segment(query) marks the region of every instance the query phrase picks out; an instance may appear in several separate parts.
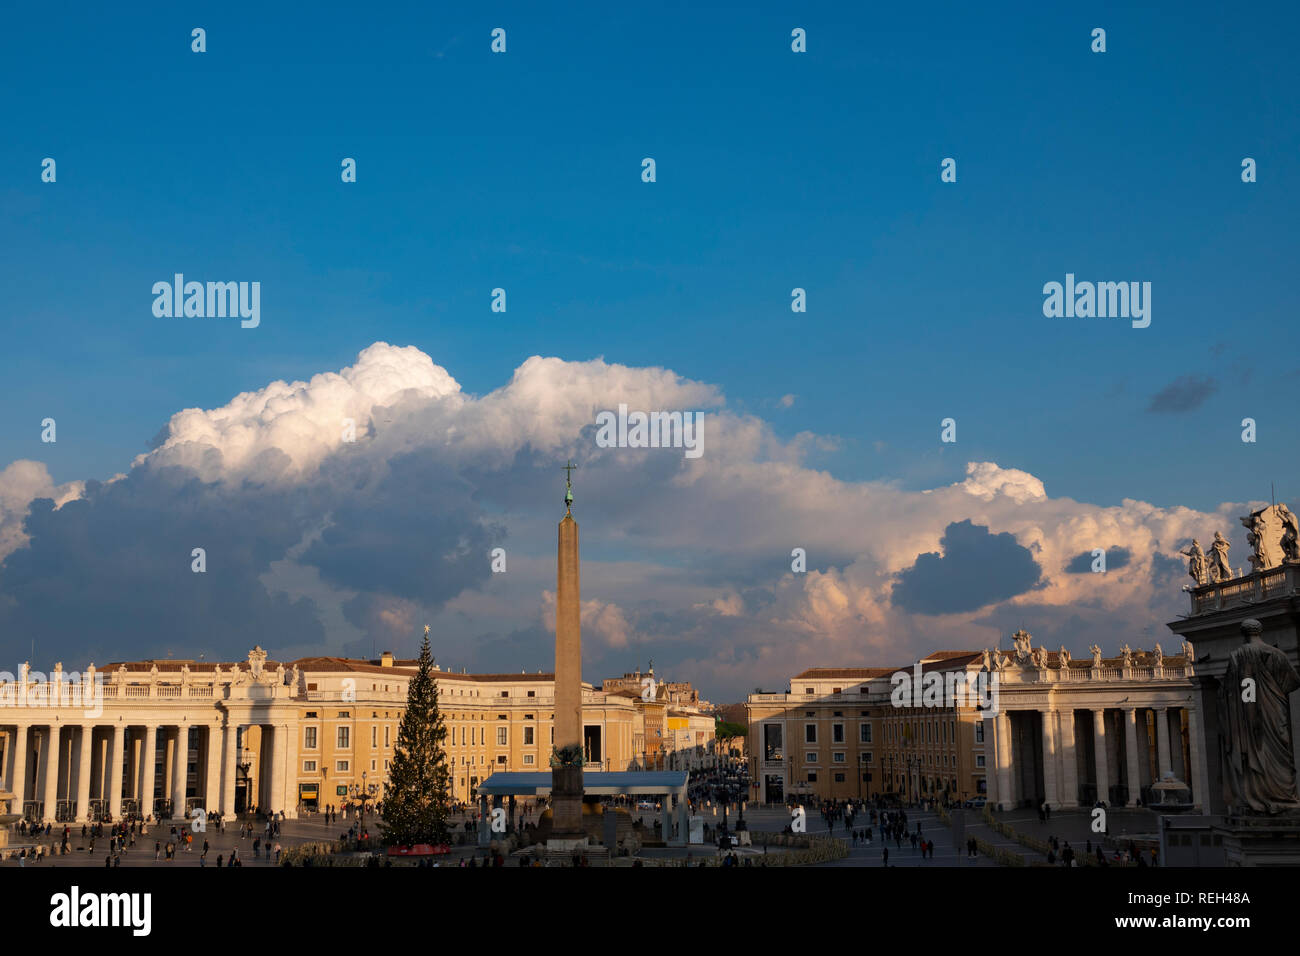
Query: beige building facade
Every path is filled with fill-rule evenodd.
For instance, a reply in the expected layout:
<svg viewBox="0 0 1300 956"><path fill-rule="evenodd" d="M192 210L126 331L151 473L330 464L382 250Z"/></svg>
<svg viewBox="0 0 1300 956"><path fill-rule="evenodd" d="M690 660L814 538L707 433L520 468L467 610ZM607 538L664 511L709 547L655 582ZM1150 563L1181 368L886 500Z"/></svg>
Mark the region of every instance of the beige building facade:
<svg viewBox="0 0 1300 956"><path fill-rule="evenodd" d="M1208 786L1189 646L1168 657L1157 644L1150 652L1121 647L1118 657L1103 657L1098 646L1087 659L1073 660L1068 651L1033 648L1031 636L1022 630L1012 636L1013 650L938 651L906 667L812 668L792 677L784 694L756 693L747 698L748 746L754 799L767 803L814 799L986 800L998 808L1035 807L1150 806L1185 788L1188 806L1203 806ZM924 685L948 689L933 696L899 692ZM965 684L966 695L947 692Z"/></svg>
<svg viewBox="0 0 1300 956"><path fill-rule="evenodd" d="M244 661L220 664L189 661L128 662L78 674L34 675L25 668L14 681L0 684L0 777L15 794L14 809L33 820L74 822L133 814L167 819L200 810L228 815L254 808L286 816L356 801L361 794L382 801L415 660L397 660L387 653L377 660L315 657L282 664L255 647ZM554 682L552 674L460 674L435 670L455 801L471 803L477 785L495 771L548 770L553 741ZM582 684L582 743L589 768L613 771L641 768L647 709L638 697L600 691ZM664 760L691 763L696 747L711 750L713 722L698 715L673 716L666 705L650 705L654 727L671 734L663 748ZM690 743L691 757L674 752Z"/></svg>

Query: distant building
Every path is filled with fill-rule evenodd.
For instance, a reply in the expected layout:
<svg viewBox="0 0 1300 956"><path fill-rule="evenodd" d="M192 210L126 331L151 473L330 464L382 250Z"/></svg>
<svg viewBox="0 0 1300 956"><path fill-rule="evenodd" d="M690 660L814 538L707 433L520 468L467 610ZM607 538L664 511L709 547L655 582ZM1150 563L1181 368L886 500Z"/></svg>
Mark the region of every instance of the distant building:
<svg viewBox="0 0 1300 956"><path fill-rule="evenodd" d="M938 651L902 667L814 668L792 677L785 693L753 693L747 698L749 756L755 799L768 803L799 799L942 799L962 801L984 797L1000 809L1047 804L1055 808L1092 807L1099 799L1112 807L1152 803L1152 785L1167 777L1187 785L1189 805L1199 805L1207 790L1203 753L1197 737L1198 705L1192 694L1192 663L1183 656L1121 650L1120 657L1076 660L1032 646L1031 636L1020 630L1011 651Z"/></svg>

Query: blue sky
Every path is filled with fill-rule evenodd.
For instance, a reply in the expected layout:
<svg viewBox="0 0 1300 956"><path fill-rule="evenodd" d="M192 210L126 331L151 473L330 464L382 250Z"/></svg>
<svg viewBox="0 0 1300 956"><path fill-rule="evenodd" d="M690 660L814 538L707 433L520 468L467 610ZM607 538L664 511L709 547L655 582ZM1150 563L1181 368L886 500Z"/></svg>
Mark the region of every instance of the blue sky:
<svg viewBox="0 0 1300 956"><path fill-rule="evenodd" d="M5 254L0 260L0 467L21 458L44 462L56 483L122 473L179 409L221 407L237 393L348 366L373 341L416 346L478 396L497 388L532 354L664 368L719 389L731 410L760 416L784 440L806 430L841 441L807 460L842 481L882 481L913 491L961 481L971 460L1034 474L1052 495L1109 507L1129 498L1210 512L1224 501L1300 498L1293 409L1300 371L1293 341L1298 173L1294 6L1191 3L1133 10L1126 4L931 4L910 8L755 4L724 7L500 4L459 10L396 4L280 10L264 4L47 5L12 9L0 42L0 228ZM261 281L262 326L244 331L232 320L154 318L150 286L178 271L193 279ZM1121 320L1044 318L1041 286L1070 272L1082 279L1152 282L1152 326L1137 331ZM1209 398L1180 412L1148 411L1154 395L1190 375ZM958 444L940 445L939 421L957 418ZM1259 421L1259 443L1240 442L1240 420ZM58 444L40 443L42 418L58 420ZM489 53L492 28L507 29L507 54ZM507 289L508 313L489 311L491 288ZM190 29L206 28L208 53L190 52ZM357 159L358 182L340 183L341 158ZM957 159L957 183L940 183L940 160ZM793 287L807 289L808 313L789 311ZM57 159L58 183L39 181L44 156ZM808 53L790 52L792 28L807 29ZM1107 29L1107 53L1090 52L1092 28ZM1259 182L1242 184L1240 162L1256 159ZM645 156L657 160L657 183L640 182Z"/></svg>

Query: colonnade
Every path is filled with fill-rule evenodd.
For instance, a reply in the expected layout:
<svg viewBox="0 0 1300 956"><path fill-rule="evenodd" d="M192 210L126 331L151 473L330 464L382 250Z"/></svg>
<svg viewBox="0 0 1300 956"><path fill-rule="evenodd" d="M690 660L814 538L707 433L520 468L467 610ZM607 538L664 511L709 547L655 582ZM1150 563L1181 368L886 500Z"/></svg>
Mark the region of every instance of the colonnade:
<svg viewBox="0 0 1300 956"><path fill-rule="evenodd" d="M1045 802L1052 808L1074 808L1103 802L1108 806L1139 806L1145 787L1172 774L1191 788L1193 803L1205 806L1207 781L1205 757L1201 750L1198 715L1195 707L1123 705L1091 709L1012 709L984 718L988 801L1005 810L1024 804Z"/></svg>
<svg viewBox="0 0 1300 956"><path fill-rule="evenodd" d="M296 734L289 725L244 724L228 721L204 724L153 722L137 724L124 717L114 724L91 721L29 720L0 724L3 735L2 789L13 794L11 809L33 822L68 823L152 816L157 819L186 817L194 807L231 816L236 812L236 797L243 781L243 805L294 816L298 799L287 792L290 762L296 758ZM247 747L246 730L260 726L256 751Z"/></svg>

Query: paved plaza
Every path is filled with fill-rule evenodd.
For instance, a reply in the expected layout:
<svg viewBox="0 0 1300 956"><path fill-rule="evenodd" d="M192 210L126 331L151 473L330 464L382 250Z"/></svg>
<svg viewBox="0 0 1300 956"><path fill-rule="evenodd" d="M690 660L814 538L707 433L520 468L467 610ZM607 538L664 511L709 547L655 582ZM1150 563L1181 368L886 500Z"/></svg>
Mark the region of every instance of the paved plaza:
<svg viewBox="0 0 1300 956"><path fill-rule="evenodd" d="M154 859L154 842L171 840L171 822L152 826L121 854L121 866L200 867L202 840L210 842L206 866L215 866L218 855L226 861L236 848L244 866L276 866L273 852L268 860L264 849L254 858L253 843L264 832L265 822L254 821L254 836L240 838L238 823L228 824L224 833L211 826L197 838L190 853L178 848L174 860ZM934 858L924 858L905 838L900 845L890 840L888 865L904 867L985 867L998 865L984 854L968 859L964 847L955 847L951 829L943 824L934 812L908 810L908 830L920 822L923 837L934 842ZM1088 827L1090 817L1084 813L1061 814L1043 825L1031 811L1010 811L996 816L1021 832L1044 840L1050 834L1081 849L1092 835ZM326 825L322 816L315 815L301 819L284 821L277 841L285 850L303 843L338 839L350 824L339 820ZM104 866L108 838L96 839L94 855L88 854L89 838L82 838L80 826L74 826L69 841L72 850L68 855L47 857L38 864L27 862L25 866ZM841 820L828 834L849 843L849 857L822 865L874 867L885 866L877 827L870 845L854 845ZM1028 864L1047 862L1043 856L992 830L977 811L967 812L966 833L1000 849L1020 853ZM791 817L783 807L752 807L744 816L751 832L782 832ZM1143 811L1114 811L1110 821L1115 835L1149 833L1150 814ZM10 841L15 846L58 843L61 831L53 830L50 836L37 839L14 833ZM828 836L827 824L812 807L806 818L808 835ZM645 857L682 857L683 848L644 849ZM685 849L695 858L716 855L715 847L697 845ZM452 859L483 853L474 846L455 847ZM715 827L723 818L706 807L702 812L708 826ZM379 836L378 820L369 814L365 825L376 842ZM456 814L453 825L460 832L466 817ZM763 847L755 847L739 854L762 856ZM861 830L867 825L860 815L853 829ZM646 823L653 824L655 813L641 814ZM11 859L0 866L19 867L18 861ZM727 818L733 829L737 819L733 813Z"/></svg>

